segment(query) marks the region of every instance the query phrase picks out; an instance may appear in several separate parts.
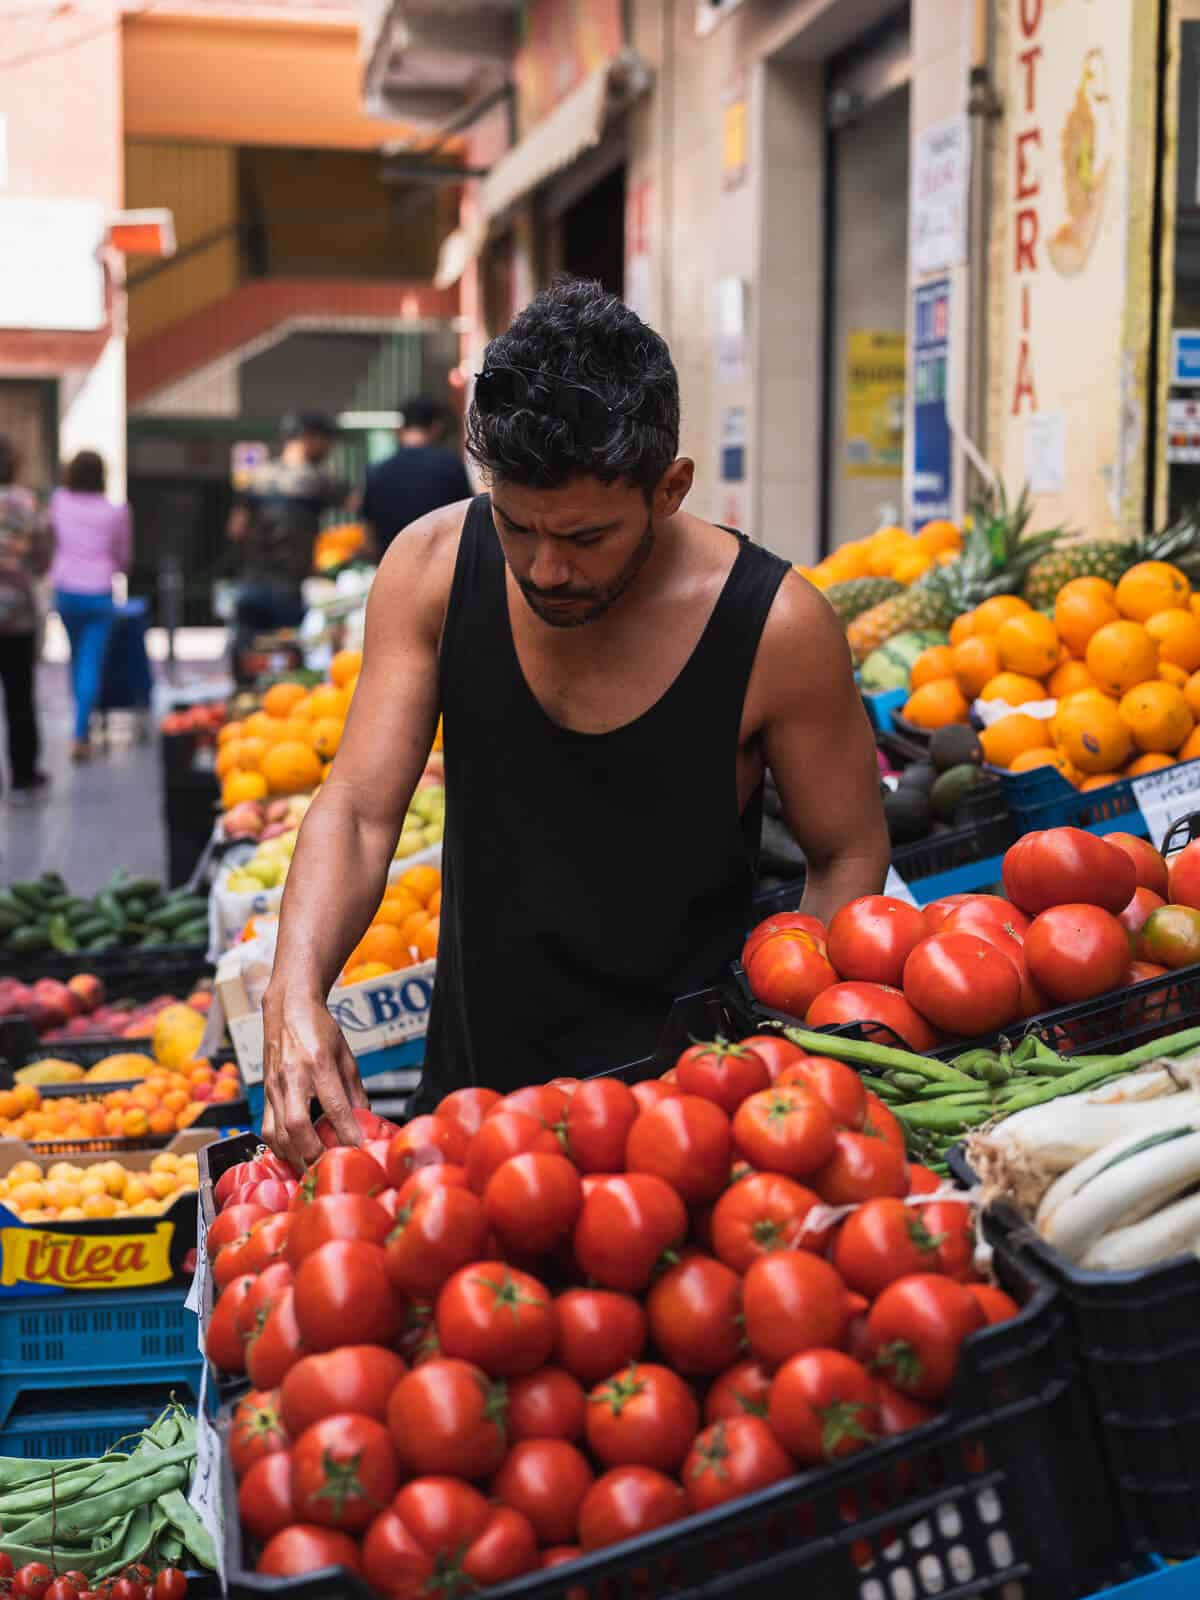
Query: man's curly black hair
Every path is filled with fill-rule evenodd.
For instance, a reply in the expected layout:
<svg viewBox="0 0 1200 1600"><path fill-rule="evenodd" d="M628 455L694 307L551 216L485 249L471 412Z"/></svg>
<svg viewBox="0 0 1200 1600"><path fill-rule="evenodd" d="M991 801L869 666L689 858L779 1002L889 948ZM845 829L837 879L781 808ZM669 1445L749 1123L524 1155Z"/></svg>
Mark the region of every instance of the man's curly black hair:
<svg viewBox="0 0 1200 1600"><path fill-rule="evenodd" d="M615 415L601 436L582 440L567 421L523 406L502 414L484 415L474 403L468 410L466 448L490 479L533 488L559 488L575 477L592 476L606 483L624 479L640 487L648 500L678 451L680 408L677 374L666 342L620 300L594 281L563 277L533 299L505 332L488 344L483 365L523 367L584 384L601 395L612 406L638 415Z"/></svg>

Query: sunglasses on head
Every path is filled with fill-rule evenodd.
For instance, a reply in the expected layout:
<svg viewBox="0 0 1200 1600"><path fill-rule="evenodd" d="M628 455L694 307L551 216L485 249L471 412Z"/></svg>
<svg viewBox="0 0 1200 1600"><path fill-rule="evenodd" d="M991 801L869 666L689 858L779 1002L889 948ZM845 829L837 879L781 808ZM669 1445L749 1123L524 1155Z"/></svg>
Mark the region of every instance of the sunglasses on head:
<svg viewBox="0 0 1200 1600"><path fill-rule="evenodd" d="M475 403L480 413L489 416L517 408L526 408L558 418L579 429L593 431L606 428L614 416L636 417L639 406L625 408L612 406L595 390L575 381L523 367L500 365L485 368L475 379Z"/></svg>

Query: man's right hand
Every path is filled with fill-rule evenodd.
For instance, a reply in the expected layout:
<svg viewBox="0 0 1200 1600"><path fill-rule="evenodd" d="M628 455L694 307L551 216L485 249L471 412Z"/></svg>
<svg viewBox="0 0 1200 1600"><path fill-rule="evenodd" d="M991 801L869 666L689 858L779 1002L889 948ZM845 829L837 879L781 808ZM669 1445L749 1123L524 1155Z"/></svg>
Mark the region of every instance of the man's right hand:
<svg viewBox="0 0 1200 1600"><path fill-rule="evenodd" d="M352 1108L365 1108L368 1103L354 1058L342 1032L325 1004L321 1000L274 996L269 990L263 1002L265 1101L262 1132L266 1144L299 1173L319 1157L324 1148L311 1122L310 1100L317 1098L342 1145L358 1146L362 1139Z"/></svg>

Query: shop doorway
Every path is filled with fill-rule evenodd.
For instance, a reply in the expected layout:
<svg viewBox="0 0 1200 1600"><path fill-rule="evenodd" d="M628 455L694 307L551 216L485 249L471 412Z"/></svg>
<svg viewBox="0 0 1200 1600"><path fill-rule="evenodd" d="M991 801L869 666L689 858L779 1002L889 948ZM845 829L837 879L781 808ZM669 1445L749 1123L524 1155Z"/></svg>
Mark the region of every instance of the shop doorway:
<svg viewBox="0 0 1200 1600"><path fill-rule="evenodd" d="M563 212L561 220L561 266L564 271L574 276L598 279L606 290L620 297L624 296L626 169L623 163L605 176Z"/></svg>
<svg viewBox="0 0 1200 1600"><path fill-rule="evenodd" d="M821 501L822 551L870 533L884 520L899 521L902 511L908 277L910 64L907 11L853 50L829 63L827 79L828 140L824 405L824 468Z"/></svg>

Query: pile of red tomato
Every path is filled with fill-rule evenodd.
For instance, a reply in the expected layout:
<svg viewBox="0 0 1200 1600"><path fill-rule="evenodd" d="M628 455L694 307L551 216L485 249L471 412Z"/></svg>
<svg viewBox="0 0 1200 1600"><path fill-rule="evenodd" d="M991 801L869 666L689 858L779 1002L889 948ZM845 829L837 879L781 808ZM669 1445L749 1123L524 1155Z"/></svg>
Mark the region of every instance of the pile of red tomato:
<svg viewBox="0 0 1200 1600"><path fill-rule="evenodd" d="M950 1392L963 1343L973 1331L1016 1314L1015 1302L975 1274L970 1206L938 1195L934 1174L908 1162L898 1122L847 1066L767 1036L692 1046L663 1078L629 1086L616 1078L564 1079L508 1094L464 1088L401 1129L360 1111L361 1148L329 1147L277 1211L292 1176L271 1155L240 1165L220 1178L208 1243L217 1297L207 1332L207 1354L225 1374L246 1374L253 1387L237 1405L229 1436L243 1526L256 1546L258 1571L285 1577L340 1564L392 1600L497 1583L672 1524L927 1422Z"/></svg>
<svg viewBox="0 0 1200 1600"><path fill-rule="evenodd" d="M1009 849L1002 864L1006 898L988 894L952 894L921 909L889 896L866 896L843 907L826 927L800 912L771 916L751 933L741 959L751 991L763 1004L817 1026L873 1020L884 1024L913 1050L928 1051L944 1038L982 1036L1060 1005L1083 1001L1200 961L1200 840L1189 845L1169 863L1143 838L1119 831L1103 837L1066 827L1028 833Z"/></svg>

